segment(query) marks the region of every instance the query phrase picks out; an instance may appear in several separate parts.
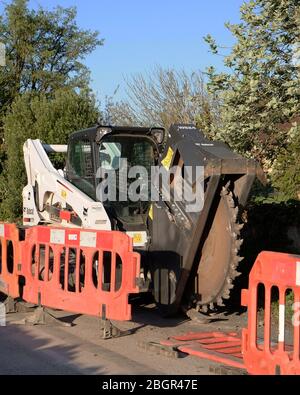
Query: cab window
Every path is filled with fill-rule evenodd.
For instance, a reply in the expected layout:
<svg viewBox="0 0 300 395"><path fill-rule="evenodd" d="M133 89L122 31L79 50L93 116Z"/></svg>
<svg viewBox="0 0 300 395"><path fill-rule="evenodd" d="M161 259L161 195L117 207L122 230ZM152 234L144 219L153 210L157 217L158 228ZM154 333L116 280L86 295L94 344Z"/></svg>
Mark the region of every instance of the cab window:
<svg viewBox="0 0 300 395"><path fill-rule="evenodd" d="M92 147L89 140L74 140L70 146L69 156L68 177L73 184L89 196L95 198L95 177L93 167Z"/></svg>

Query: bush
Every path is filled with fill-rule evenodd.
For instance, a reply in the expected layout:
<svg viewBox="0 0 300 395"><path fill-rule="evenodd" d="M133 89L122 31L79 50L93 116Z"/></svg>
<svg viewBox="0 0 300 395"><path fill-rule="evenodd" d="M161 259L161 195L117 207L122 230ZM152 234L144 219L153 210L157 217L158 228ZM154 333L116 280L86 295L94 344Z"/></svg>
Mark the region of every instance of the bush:
<svg viewBox="0 0 300 395"><path fill-rule="evenodd" d="M17 98L14 102L10 111L5 118L4 123L4 142L7 155L7 159L4 164L4 170L0 178L1 195L0 196L0 216L2 220L8 220L13 221L18 219L22 214L22 189L27 184L25 166L24 168L23 147L24 143L28 138L35 139L40 139L45 142L55 144L67 144L69 134L76 130L91 126L96 123L99 113L96 107L94 98L87 92L76 93L71 90L66 89L57 91L52 99L48 99L44 94L25 94ZM59 160L55 165L60 165Z"/></svg>

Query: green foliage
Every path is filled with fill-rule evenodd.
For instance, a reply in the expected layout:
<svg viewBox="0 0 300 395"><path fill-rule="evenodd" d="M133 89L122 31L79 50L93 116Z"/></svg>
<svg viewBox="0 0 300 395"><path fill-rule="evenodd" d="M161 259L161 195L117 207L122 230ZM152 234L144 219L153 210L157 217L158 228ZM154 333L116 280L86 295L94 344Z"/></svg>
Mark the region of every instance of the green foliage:
<svg viewBox="0 0 300 395"><path fill-rule="evenodd" d="M295 115L300 113L300 91L299 87L300 69L299 51L300 33L300 5L299 0L251 0L241 5L241 23L237 24L226 23L227 28L231 31L237 41L228 55L224 57L224 65L230 69L230 73L217 73L213 67L209 68L207 72L209 77L209 90L220 98L222 105L222 127L215 135L226 141L234 148L243 154L254 157L262 162L266 168L270 168L282 147L287 146L289 130L282 130L281 125L289 120ZM209 44L213 53L219 52L216 44L211 36L207 36L206 40Z"/></svg>
<svg viewBox="0 0 300 395"><path fill-rule="evenodd" d="M51 97L56 90L65 87L82 89L88 87L89 77L89 71L82 62L86 55L92 52L96 46L103 44L98 38L98 33L80 29L76 22L76 9L58 7L51 11L44 10L40 7L36 10L29 9L27 0L14 0L6 6L4 13L0 17L0 41L6 45L6 67L0 67L0 140L3 136L1 126L3 117L17 96L29 92L43 93Z"/></svg>
<svg viewBox="0 0 300 395"><path fill-rule="evenodd" d="M0 208L0 219L15 220L22 214L22 190L27 182L22 149L25 141L29 138L33 139L38 138L45 142L53 144L67 144L69 134L74 131L95 124L99 116L94 99L87 91L83 91L79 94L70 89L66 88L55 92L53 98L49 99L45 93L27 93L21 96L17 97L12 106L11 110L6 116L4 120L4 135L5 147L7 154L7 158L4 171L0 178L0 199L1 203Z"/></svg>
<svg viewBox="0 0 300 395"><path fill-rule="evenodd" d="M98 37L98 33L80 29L76 22L76 9L57 7L52 12L42 8L30 9L28 5L28 0L12 0L6 7L0 18L0 41L6 45L6 66L0 68L0 215L1 219L15 220L21 213L22 189L26 183L26 176L23 160L23 144L27 138L38 138L47 142L60 144L67 143L69 133L81 128L95 124L99 115L95 101L88 88L89 78L89 71L82 61L97 46L103 43ZM54 160L58 166L62 165L60 156L56 156Z"/></svg>
<svg viewBox="0 0 300 395"><path fill-rule="evenodd" d="M300 125L295 128L287 145L286 148L283 148L277 158L274 164L272 172L272 177L273 185L280 190L284 191L286 197L293 199L300 199Z"/></svg>
<svg viewBox="0 0 300 395"><path fill-rule="evenodd" d="M295 300L293 291L289 290L286 295L285 302L285 319L290 326L292 326L292 321L294 314L294 307ZM272 301L271 310L272 317L275 317L278 321L279 319L279 297L280 296L276 295L276 300Z"/></svg>

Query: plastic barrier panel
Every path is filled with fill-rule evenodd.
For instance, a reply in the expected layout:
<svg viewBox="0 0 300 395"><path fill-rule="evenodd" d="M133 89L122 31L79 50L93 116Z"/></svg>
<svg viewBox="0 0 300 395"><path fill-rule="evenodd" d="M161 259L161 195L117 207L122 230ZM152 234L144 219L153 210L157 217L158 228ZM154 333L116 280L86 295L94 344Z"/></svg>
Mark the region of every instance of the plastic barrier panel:
<svg viewBox="0 0 300 395"><path fill-rule="evenodd" d="M22 258L22 267L19 273L25 277L25 283L22 294L23 299L28 302L81 314L93 315L115 320L131 320L131 306L128 301L129 294L140 292L136 282L140 272L140 255L133 251L131 238L124 233L112 231L98 231L37 226L26 230L25 241L21 242Z"/></svg>
<svg viewBox="0 0 300 395"><path fill-rule="evenodd" d="M0 292L12 297L13 298L19 297L19 284L17 270L17 266L19 262L20 255L19 231L15 224L10 224L0 223Z"/></svg>
<svg viewBox="0 0 300 395"><path fill-rule="evenodd" d="M248 306L248 329L243 330L242 348L244 361L248 372L254 374L300 374L300 362L299 358L300 348L300 256L271 252L262 252L258 256L250 274L249 283L249 290L242 290L242 305Z"/></svg>
<svg viewBox="0 0 300 395"><path fill-rule="evenodd" d="M168 339L160 342L161 345L175 348L181 352L201 358L207 359L219 363L241 369L245 369L242 357L241 348L242 341L240 336L235 332L226 333L220 332L200 332L196 333L192 332L185 335L176 336L172 336Z"/></svg>

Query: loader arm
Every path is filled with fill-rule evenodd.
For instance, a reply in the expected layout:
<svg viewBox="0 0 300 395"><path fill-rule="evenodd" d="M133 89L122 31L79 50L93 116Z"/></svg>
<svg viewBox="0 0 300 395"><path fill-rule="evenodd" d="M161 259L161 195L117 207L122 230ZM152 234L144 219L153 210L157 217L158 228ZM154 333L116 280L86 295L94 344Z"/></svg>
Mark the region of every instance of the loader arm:
<svg viewBox="0 0 300 395"><path fill-rule="evenodd" d="M34 226L43 223L57 223L68 226L106 230L111 230L111 225L110 220L101 202L96 202L68 181L64 176L63 171L55 169L46 152L67 153L67 146L61 145L48 145L44 144L39 140L34 140L28 139L23 146L24 158L28 181L27 185L23 190L23 224L26 226Z"/></svg>

